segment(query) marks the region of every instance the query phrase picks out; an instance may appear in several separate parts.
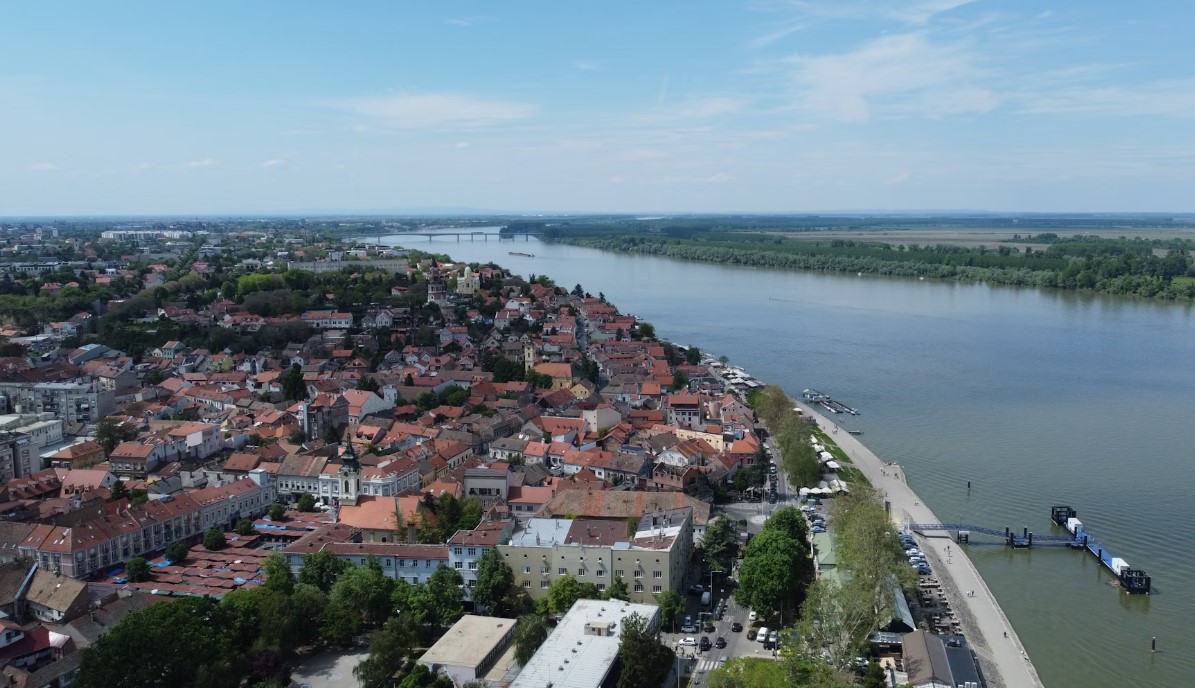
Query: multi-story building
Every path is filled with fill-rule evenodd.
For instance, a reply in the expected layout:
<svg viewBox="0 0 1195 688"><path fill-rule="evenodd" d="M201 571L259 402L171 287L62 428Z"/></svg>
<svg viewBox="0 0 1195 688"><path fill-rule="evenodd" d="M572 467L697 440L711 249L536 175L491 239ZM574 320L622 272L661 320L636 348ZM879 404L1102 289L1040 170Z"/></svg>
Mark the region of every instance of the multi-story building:
<svg viewBox="0 0 1195 688"><path fill-rule="evenodd" d="M84 469L104 461L105 457L103 447L97 442L93 440L85 440L62 449L50 455L50 465L57 468Z"/></svg>
<svg viewBox="0 0 1195 688"><path fill-rule="evenodd" d="M7 431L0 431L0 484L6 484L15 478L26 476L41 470L41 466L35 445L29 435L23 433Z"/></svg>
<svg viewBox="0 0 1195 688"><path fill-rule="evenodd" d="M0 386L0 407L0 411L16 413L50 413L64 421L67 425L95 423L111 412L115 398L111 391L101 390L98 383L70 382L18 383L4 381Z"/></svg>
<svg viewBox="0 0 1195 688"><path fill-rule="evenodd" d="M352 327L353 323L353 316L351 313L327 311L307 311L301 315L303 322L316 329L346 329Z"/></svg>
<svg viewBox="0 0 1195 688"><path fill-rule="evenodd" d="M692 508L643 513L633 536L627 536L627 520L566 519L532 518L507 541L498 545L498 549L512 569L517 583L534 599L545 595L553 581L566 574L572 574L581 582L595 584L602 591L620 577L630 590L631 601L652 603L664 590L679 590L693 549Z"/></svg>
<svg viewBox="0 0 1195 688"><path fill-rule="evenodd" d="M262 469L253 469L249 476L224 485L193 490L186 494L200 505L200 528L205 531L210 528L229 529L241 518L252 519L265 513L276 499L276 490L273 486L273 479Z"/></svg>
<svg viewBox="0 0 1195 688"><path fill-rule="evenodd" d="M370 557L376 557L383 573L393 579L401 579L415 585L425 583L440 565L449 566L448 548L442 545L368 542L360 542L360 530L342 524L323 527L303 537L286 547L283 552L292 573L297 575L302 566L304 555L326 550L337 558L356 565L365 564Z"/></svg>
<svg viewBox="0 0 1195 688"><path fill-rule="evenodd" d="M448 546L450 565L462 576L466 599L471 599L471 591L476 582L476 577L480 559L485 553L499 544L510 539L516 526L516 522L512 520L503 521L483 521L474 530L459 530L448 540Z"/></svg>
<svg viewBox="0 0 1195 688"><path fill-rule="evenodd" d="M102 516L90 522L72 527L38 525L18 548L22 555L37 560L42 569L73 578L88 577L106 568L127 562L131 558L162 550L170 545L201 533L200 522L201 506L188 496L182 495L150 501L138 507L128 507L119 502L108 506Z"/></svg>

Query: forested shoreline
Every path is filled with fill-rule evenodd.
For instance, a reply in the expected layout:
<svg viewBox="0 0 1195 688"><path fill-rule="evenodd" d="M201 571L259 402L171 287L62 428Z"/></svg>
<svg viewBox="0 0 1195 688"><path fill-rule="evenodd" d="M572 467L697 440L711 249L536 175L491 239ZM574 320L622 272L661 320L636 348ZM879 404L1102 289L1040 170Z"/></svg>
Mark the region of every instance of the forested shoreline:
<svg viewBox="0 0 1195 688"><path fill-rule="evenodd" d="M1158 241L1085 237L1055 238L1047 250L1035 252L1005 245L995 249L939 245L932 246L902 245L843 240L825 241L794 240L774 235L755 233L706 232L684 237L622 233L595 235L562 231L546 231L541 235L544 241L615 251L723 264L954 280L1016 286L1048 287L1173 300L1195 300L1195 273L1187 240ZM1165 248L1166 256L1154 255L1154 248Z"/></svg>

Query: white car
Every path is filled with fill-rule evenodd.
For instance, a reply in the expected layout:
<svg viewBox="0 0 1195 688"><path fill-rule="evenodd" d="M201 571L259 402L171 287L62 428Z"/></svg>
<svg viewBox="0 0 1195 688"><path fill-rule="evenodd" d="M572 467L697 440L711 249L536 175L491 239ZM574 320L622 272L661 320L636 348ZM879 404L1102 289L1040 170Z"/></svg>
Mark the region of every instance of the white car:
<svg viewBox="0 0 1195 688"><path fill-rule="evenodd" d="M749 622L753 622L756 621L757 617L757 612L753 610L749 612L748 618Z"/></svg>
<svg viewBox="0 0 1195 688"><path fill-rule="evenodd" d="M698 644L694 637L687 637L679 640L679 645L689 647L694 647Z"/></svg>

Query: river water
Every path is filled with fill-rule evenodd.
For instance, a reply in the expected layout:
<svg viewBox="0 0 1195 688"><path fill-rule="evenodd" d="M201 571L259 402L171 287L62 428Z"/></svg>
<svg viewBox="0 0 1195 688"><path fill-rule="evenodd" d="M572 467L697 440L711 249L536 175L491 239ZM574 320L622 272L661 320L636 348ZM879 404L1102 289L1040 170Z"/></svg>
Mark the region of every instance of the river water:
<svg viewBox="0 0 1195 688"><path fill-rule="evenodd" d="M1109 585L1110 575L1089 555L1058 546L1012 551L993 541L970 545L969 553L1021 637L1047 688L1195 685L1195 641L1188 627L1195 618L1195 510L1191 493L1195 483L1195 309L1188 305L1033 289L711 265L521 240L462 241L399 236L384 238L385 243L449 254L454 260L496 262L520 274L545 274L569 290L576 284L653 323L658 336L721 356L795 395L812 386L860 410L861 416L844 421L884 460L901 462L911 485L942 520L1049 533L1049 506L1067 504L1107 548L1153 577L1154 595L1130 596ZM508 255L509 250L533 253L533 258ZM1151 638L1157 636L1159 653L1150 653Z"/></svg>

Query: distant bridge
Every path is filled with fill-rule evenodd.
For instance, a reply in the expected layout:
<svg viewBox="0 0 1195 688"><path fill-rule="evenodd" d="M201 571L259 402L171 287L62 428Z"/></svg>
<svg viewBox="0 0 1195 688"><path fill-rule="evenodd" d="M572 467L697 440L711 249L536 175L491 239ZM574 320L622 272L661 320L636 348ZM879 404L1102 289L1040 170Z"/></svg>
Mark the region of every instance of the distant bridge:
<svg viewBox="0 0 1195 688"><path fill-rule="evenodd" d="M520 235L527 241L537 234L529 232L509 232L502 234L490 232L482 232L405 232L394 236L402 237L411 236L428 238L429 242L436 237L455 237L458 242L461 241L461 237L467 237L474 242L479 236L486 242L491 236L499 240L503 240L508 239L513 240Z"/></svg>

